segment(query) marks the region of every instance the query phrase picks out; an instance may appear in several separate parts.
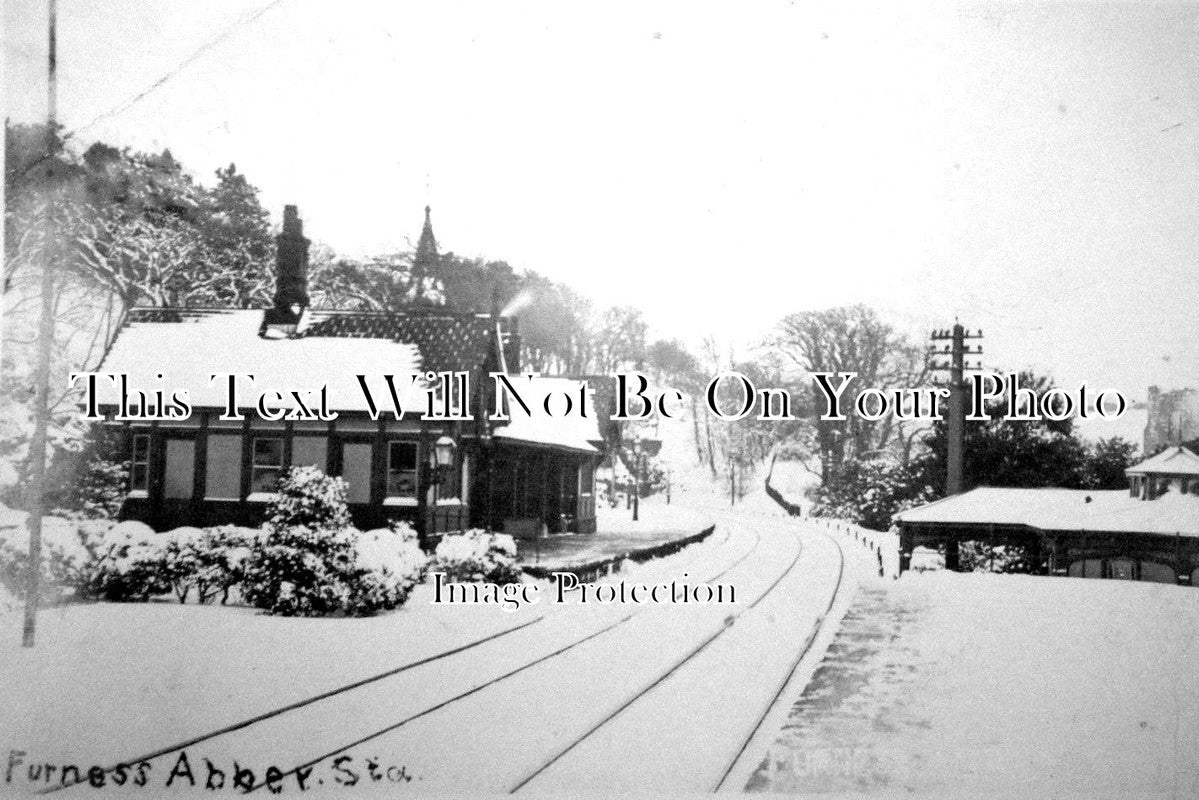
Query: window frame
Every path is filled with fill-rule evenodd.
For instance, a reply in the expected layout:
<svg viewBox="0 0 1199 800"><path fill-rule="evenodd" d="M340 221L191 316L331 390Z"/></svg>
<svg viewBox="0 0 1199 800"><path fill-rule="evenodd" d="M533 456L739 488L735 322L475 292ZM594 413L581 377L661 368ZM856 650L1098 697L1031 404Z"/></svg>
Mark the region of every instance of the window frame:
<svg viewBox="0 0 1199 800"><path fill-rule="evenodd" d="M130 462L128 495L134 497L148 497L150 488L150 466L152 462L152 437L150 433L133 433L131 437ZM140 486L135 484L135 476L139 466L144 468L143 482ZM138 460L138 445L139 441L145 442L145 451L143 459Z"/></svg>
<svg viewBox="0 0 1199 800"><path fill-rule="evenodd" d="M286 471L286 454L285 437L277 435L275 436L252 436L250 451L249 500L269 500L278 496L274 486ZM258 464L258 444L260 442L276 442L278 446L278 464ZM259 472L268 470L276 472L276 477L270 488L256 488Z"/></svg>
<svg viewBox="0 0 1199 800"><path fill-rule="evenodd" d="M383 486L384 504L393 505L417 505L421 488L420 461L421 448L419 442L408 439L388 439L386 443ZM403 470L393 469L393 454L397 445L412 448L413 453L412 468ZM411 473L413 489L410 494L392 493L392 472L399 474Z"/></svg>
<svg viewBox="0 0 1199 800"><path fill-rule="evenodd" d="M170 503L187 503L195 500L195 487L197 442L194 436L167 436L162 437L161 456L163 467L160 494L162 501ZM187 480L178 481L173 476L175 465L190 473ZM181 450L178 464L173 463L171 454L174 446ZM172 485L178 486L179 494L172 493Z"/></svg>

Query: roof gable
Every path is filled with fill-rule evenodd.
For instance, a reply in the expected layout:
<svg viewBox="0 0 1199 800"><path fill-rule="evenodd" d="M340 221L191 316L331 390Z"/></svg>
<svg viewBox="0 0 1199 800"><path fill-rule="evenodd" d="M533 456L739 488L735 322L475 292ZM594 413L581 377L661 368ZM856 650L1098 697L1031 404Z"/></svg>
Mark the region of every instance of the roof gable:
<svg viewBox="0 0 1199 800"><path fill-rule="evenodd" d="M1183 446L1174 446L1140 463L1126 469L1125 473L1130 475L1149 474L1199 475L1199 456Z"/></svg>
<svg viewBox="0 0 1199 800"><path fill-rule="evenodd" d="M451 371L471 371L486 365L491 355L494 332L489 315L432 313L399 314L307 311L292 334L278 338L263 336L263 310L222 309L132 308L98 372L128 374L130 388L144 391L186 389L195 407L222 407L225 401L225 385L210 386L209 376L218 373L254 374L254 385L244 385L238 397L239 405L251 406L258 393L272 388L285 394L291 390L314 391L327 384L332 409L351 411L368 410L356 376ZM105 380L97 384L100 404L119 403L119 390ZM422 385L408 386L407 401L413 402ZM291 407L290 399L276 405Z"/></svg>

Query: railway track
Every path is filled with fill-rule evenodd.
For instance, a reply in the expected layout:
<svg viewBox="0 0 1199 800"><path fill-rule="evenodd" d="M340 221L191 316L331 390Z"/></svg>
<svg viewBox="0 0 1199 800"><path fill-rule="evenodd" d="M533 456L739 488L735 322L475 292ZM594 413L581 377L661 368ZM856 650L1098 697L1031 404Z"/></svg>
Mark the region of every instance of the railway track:
<svg viewBox="0 0 1199 800"><path fill-rule="evenodd" d="M798 563L803 551L802 543L797 540L796 552L790 563L751 604L726 618L724 625L688 651L667 670L629 695L613 710L608 713L581 735L576 737L524 776L510 789L510 793L517 792L602 728L663 683L727 632L734 621L747 611L757 607L792 571Z"/></svg>
<svg viewBox="0 0 1199 800"><path fill-rule="evenodd" d="M543 611L532 619L471 641L331 689L160 748L131 759L125 759L102 769L106 775L114 772L123 765L147 762L251 727L291 712L329 700L366 686L395 677L411 670L467 652L486 644L526 629L545 620L550 613ZM638 608L602 628L493 678L449 699L427 708L356 742L346 745L326 755L294 768L285 774L291 774L365 742L371 740L539 665L618 628L632 620L642 611ZM754 540L748 549L720 571L703 582L717 581L749 558L761 543L761 535L756 531ZM77 781L43 789L38 794L49 794L87 783L86 777ZM721 548L731 540L731 528L726 526L723 538L715 544Z"/></svg>
<svg viewBox="0 0 1199 800"><path fill-rule="evenodd" d="M786 566L752 602L727 618L722 625L633 691L625 694L596 722L526 770L509 789L512 793L520 790L594 734L614 721L695 659L728 632L738 617L763 603L796 568L804 551L802 542L796 537L794 554ZM311 768L483 692L517 676L548 665L566 654L627 624L640 614L643 606L601 627L464 690L350 741L346 741L281 773L288 776ZM157 759L203 742L237 732L304 707L327 701L370 684L385 681L417 667L469 652L478 647L527 629L544 620L548 614L543 612L532 619L470 642L273 710L121 763L126 764ZM839 542L823 533L837 548L840 560L836 582L827 605L792 662L785 677L748 734L738 740L740 745L722 773L714 789L722 787L794 677L799 665L810 650L839 592L844 572L845 557ZM742 565L760 549L764 537L755 528L751 544L714 574L702 579L709 583L720 579ZM723 549L732 539L732 526L725 524L725 537L716 544ZM264 780L252 785L251 792L267 785ZM56 791L76 784L44 790Z"/></svg>
<svg viewBox="0 0 1199 800"><path fill-rule="evenodd" d="M835 538L826 533L821 533L836 546L839 558L838 563L838 572L834 588L821 615L793 660L784 680L780 683L771 700L766 704L753 727L745 737L713 788L714 793L726 788L725 784L746 755L752 742L791 684L800 665L807 656L826 621L840 593L845 573L845 554L841 543Z"/></svg>
<svg viewBox="0 0 1199 800"><path fill-rule="evenodd" d="M802 553L800 549L788 566L750 605L726 621L726 625L691 649L657 677L628 695L623 701L586 730L539 763L508 790L514 794L524 789L582 744L607 726L613 724L623 714L667 682L672 677L730 630L735 617L747 612L764 601L795 568ZM750 747L795 678L798 669L810 652L841 592L845 576L846 557L841 543L833 536L820 531L821 536L833 544L838 555L836 576L829 598L795 655L788 664L784 675L769 699L754 718L752 726L737 739L737 746L709 790L715 792L725 789L729 778L744 759L758 757Z"/></svg>
<svg viewBox="0 0 1199 800"><path fill-rule="evenodd" d="M643 613L639 610L628 613L602 628L539 657L531 660L473 687L350 742L346 742L281 773L282 778L293 775L388 734L416 721L457 703L559 657L624 625ZM761 545L761 534L755 530L753 544L739 557L719 572L704 579L709 583L720 579L745 561ZM250 791L255 791L266 785L265 780L254 785ZM795 560L799 557L798 551Z"/></svg>

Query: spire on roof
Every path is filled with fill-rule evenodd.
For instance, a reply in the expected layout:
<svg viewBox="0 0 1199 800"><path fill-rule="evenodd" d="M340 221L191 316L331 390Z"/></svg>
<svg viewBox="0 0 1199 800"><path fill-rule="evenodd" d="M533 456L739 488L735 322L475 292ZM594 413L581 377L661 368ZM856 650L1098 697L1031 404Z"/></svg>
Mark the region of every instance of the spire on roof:
<svg viewBox="0 0 1199 800"><path fill-rule="evenodd" d="M426 280L431 276L436 276L439 272L438 266L439 258L436 239L433 233L431 222L431 206L425 205L425 220L418 243L413 263L412 273L413 291L413 301L420 302L424 300Z"/></svg>

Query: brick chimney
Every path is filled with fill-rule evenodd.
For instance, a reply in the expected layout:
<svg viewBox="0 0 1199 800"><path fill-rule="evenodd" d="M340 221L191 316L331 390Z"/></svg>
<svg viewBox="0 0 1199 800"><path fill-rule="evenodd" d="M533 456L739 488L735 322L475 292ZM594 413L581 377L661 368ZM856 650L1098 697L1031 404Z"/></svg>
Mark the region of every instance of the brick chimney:
<svg viewBox="0 0 1199 800"><path fill-rule="evenodd" d="M309 240L303 236L302 223L296 205L286 205L284 209L283 230L277 238L277 265L276 288L274 302L275 309L297 312L308 305L307 280Z"/></svg>

